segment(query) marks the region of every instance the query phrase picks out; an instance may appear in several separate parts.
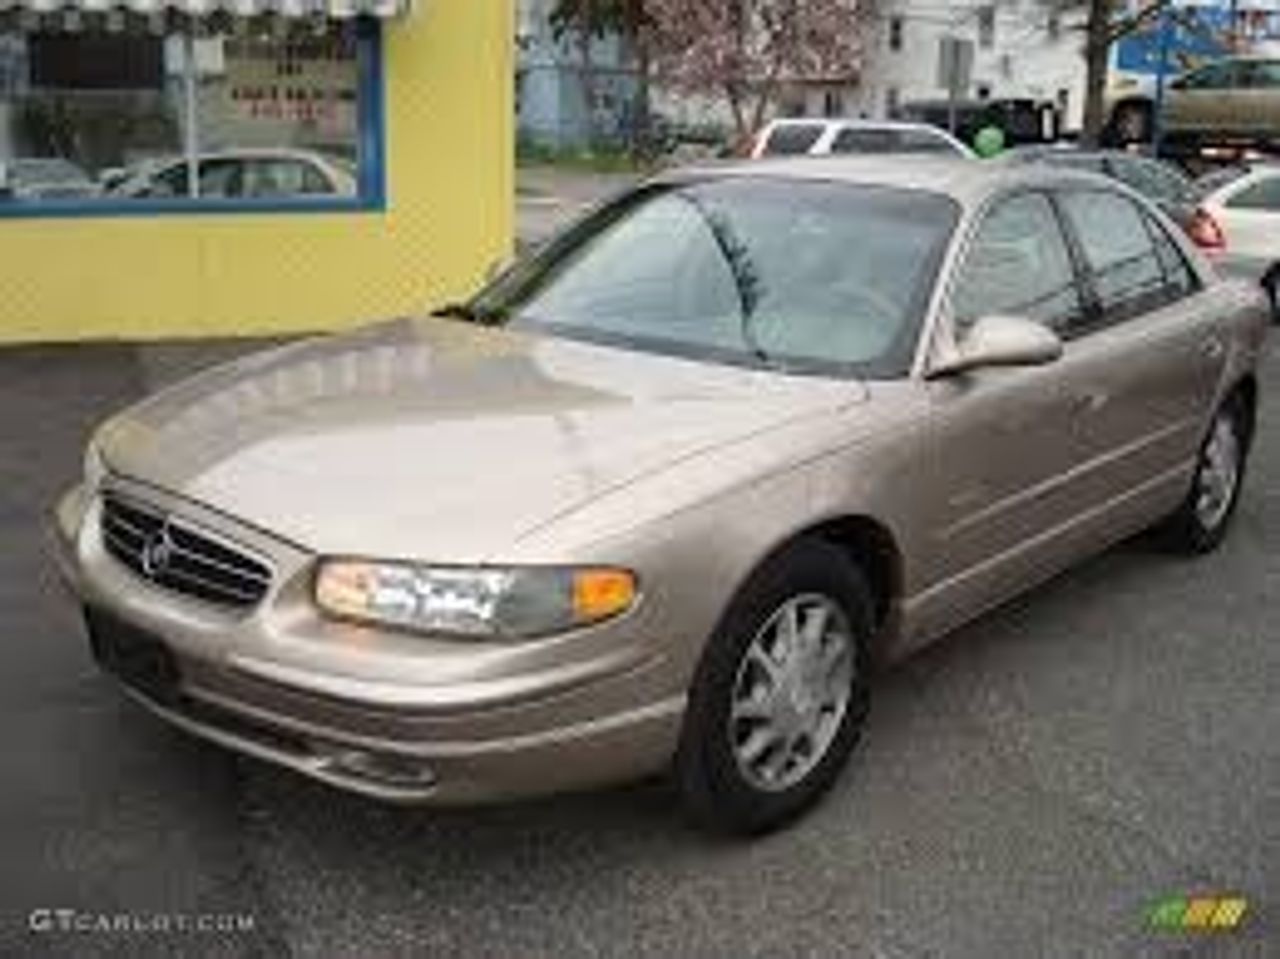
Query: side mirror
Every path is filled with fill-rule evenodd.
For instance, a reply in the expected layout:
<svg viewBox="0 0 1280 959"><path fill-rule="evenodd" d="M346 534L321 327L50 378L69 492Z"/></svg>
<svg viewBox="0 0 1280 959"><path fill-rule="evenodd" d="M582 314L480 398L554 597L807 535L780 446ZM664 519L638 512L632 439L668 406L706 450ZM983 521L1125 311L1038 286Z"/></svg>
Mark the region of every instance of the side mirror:
<svg viewBox="0 0 1280 959"><path fill-rule="evenodd" d="M940 378L984 368L1045 365L1057 361L1063 353L1063 343L1057 334L1042 324L1020 317L992 315L979 319L962 338L951 355L942 357L939 362L935 362L929 373L929 378Z"/></svg>

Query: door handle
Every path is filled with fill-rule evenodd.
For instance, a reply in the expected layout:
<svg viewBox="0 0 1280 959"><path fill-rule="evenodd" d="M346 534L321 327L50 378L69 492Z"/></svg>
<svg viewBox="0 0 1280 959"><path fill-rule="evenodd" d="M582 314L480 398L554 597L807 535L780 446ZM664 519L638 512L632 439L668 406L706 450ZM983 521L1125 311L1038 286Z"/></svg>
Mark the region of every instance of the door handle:
<svg viewBox="0 0 1280 959"><path fill-rule="evenodd" d="M1201 345L1201 349L1202 355L1211 360L1217 360L1224 354L1224 346L1220 338L1216 336L1212 336L1203 341Z"/></svg>
<svg viewBox="0 0 1280 959"><path fill-rule="evenodd" d="M1101 411L1110 401L1110 394L1101 388L1083 390L1072 397L1071 406L1074 414L1092 414Z"/></svg>

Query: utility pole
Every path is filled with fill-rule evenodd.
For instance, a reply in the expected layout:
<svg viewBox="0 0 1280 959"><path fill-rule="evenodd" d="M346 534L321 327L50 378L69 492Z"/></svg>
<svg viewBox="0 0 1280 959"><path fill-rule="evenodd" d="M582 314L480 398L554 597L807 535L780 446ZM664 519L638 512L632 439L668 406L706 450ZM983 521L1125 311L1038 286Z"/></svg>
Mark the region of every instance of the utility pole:
<svg viewBox="0 0 1280 959"><path fill-rule="evenodd" d="M1159 17L1158 54L1155 96L1151 120L1152 152L1154 157L1159 158L1163 150L1164 132L1163 116L1168 66L1168 57L1173 21L1171 14L1171 3L1166 2L1162 8Z"/></svg>

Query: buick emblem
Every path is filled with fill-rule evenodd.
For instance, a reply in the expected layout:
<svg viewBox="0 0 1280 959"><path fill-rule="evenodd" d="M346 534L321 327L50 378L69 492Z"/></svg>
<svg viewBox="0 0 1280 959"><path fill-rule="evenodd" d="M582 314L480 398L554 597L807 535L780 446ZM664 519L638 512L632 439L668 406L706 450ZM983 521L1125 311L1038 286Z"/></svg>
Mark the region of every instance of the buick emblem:
<svg viewBox="0 0 1280 959"><path fill-rule="evenodd" d="M168 567L173 553L174 544L170 535L169 528L167 524L145 541L140 558L143 572L149 577L154 579L164 574Z"/></svg>

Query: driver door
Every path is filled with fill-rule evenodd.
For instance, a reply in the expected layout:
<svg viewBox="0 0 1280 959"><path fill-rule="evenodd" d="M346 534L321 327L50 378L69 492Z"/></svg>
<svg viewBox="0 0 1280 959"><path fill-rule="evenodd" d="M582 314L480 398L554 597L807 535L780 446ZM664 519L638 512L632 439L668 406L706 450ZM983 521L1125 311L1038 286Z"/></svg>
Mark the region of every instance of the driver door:
<svg viewBox="0 0 1280 959"><path fill-rule="evenodd" d="M1056 533L1086 508L1075 472L1088 455L1077 441L1075 425L1081 401L1072 364L1065 360L1043 366L983 369L929 382L933 437L930 487L937 492L925 507L929 541L922 593L913 602L913 645L1011 595L1041 576L1053 551ZM1080 284L1057 213L1047 194L1023 191L993 204L975 230L950 287L950 325L940 335L961 338L980 317L1001 314L1035 320L1063 333L1080 319L1084 307Z"/></svg>

